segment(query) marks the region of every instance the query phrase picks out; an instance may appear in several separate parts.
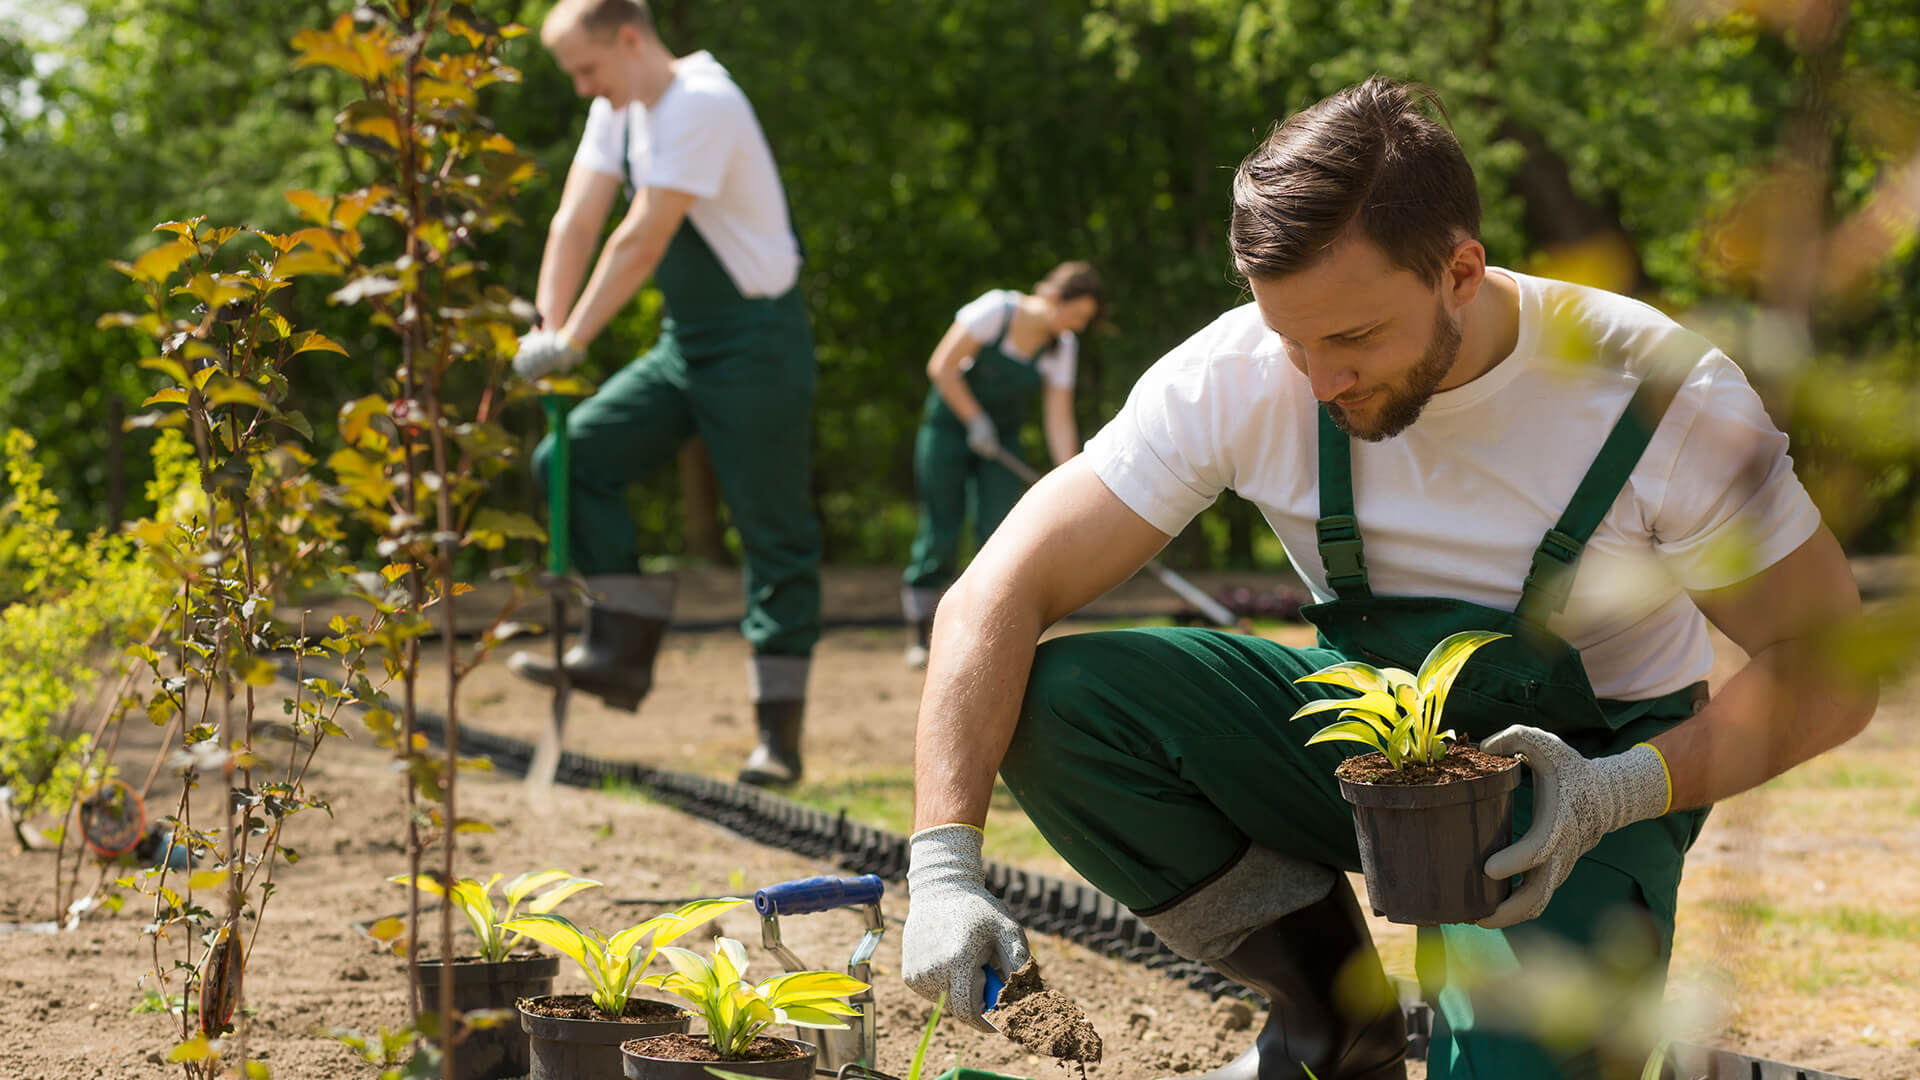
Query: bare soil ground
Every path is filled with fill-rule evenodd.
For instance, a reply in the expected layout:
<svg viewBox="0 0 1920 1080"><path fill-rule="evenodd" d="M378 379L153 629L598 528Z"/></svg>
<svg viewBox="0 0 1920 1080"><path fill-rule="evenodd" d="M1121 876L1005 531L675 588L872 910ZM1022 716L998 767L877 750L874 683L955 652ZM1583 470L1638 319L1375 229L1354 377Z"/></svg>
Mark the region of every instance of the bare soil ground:
<svg viewBox="0 0 1920 1080"><path fill-rule="evenodd" d="M1688 1037L1865 1080L1920 1080L1920 787L1920 683L1890 689L1873 728L1851 744L1717 810L1687 866L1670 999L1718 1006ZM323 748L312 787L333 800L334 815L297 818L288 841L307 857L283 870L247 973L251 1048L281 1076L333 1080L371 1075L320 1030L402 1024L406 1015L404 971L350 925L405 909L405 892L383 879L405 870L400 781L362 736ZM564 913L610 930L636 923L675 899L717 894L831 870L625 794L558 789L548 812L532 812L515 780L467 773L461 812L486 818L498 831L462 839L459 861L468 874L558 866L607 883L568 902ZM173 1040L167 1017L130 1014L149 955L137 898L117 915L93 914L71 933L0 933L0 1005L11 1026L0 1046L0 1080L178 1076L159 1059ZM829 631L815 657L803 797L896 828L910 786L911 736L921 677L900 666L900 631L854 627ZM670 635L653 693L636 716L576 695L567 745L583 752L729 776L754 740L745 684L746 648L734 632ZM1033 946L1050 983L1079 1001L1107 1042L1107 1058L1088 1072L1115 1080L1140 1080L1215 1066L1239 1052L1261 1019L1068 943L1036 936ZM898 928L906 897L896 886L886 899L891 931L877 961L882 1069L903 1073L930 1007L898 983ZM504 672L504 651L473 675L461 695L464 722L530 739L547 720L549 700ZM930 1075L957 1063L1028 1077L1067 1075L998 1039L943 1022L930 1051ZM48 918L52 855L30 852L0 859L0 923ZM840 966L860 931L851 912L788 919L785 937L810 964ZM829 580L828 612L876 621L893 612L897 577L854 571ZM723 570L688 574L681 617L709 624L738 616L737 577ZM989 854L1059 875L1071 872L1032 838L1012 805L997 806ZM1105 617L1174 611L1180 604L1138 581L1100 602ZM1412 932L1375 923L1391 972L1412 976ZM723 931L748 943L759 971L772 968L750 916L726 916ZM151 733L130 730L122 764L144 775ZM580 975L563 970L557 991L583 991ZM1738 655L1725 642L1718 679L1738 666ZM1225 579L1195 575L1209 590ZM1081 619L1066 633L1102 625Z"/></svg>

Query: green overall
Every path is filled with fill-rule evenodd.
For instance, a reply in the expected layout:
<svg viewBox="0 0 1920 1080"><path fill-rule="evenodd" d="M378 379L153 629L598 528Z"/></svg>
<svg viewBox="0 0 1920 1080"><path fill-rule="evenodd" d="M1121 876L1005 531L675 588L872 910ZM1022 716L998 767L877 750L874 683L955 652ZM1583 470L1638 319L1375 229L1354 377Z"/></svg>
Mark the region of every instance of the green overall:
<svg viewBox="0 0 1920 1080"><path fill-rule="evenodd" d="M919 521L903 583L910 589L942 590L957 577L961 533L971 508L976 546L984 543L1022 495L1026 485L1002 464L982 458L968 449L965 425L946 403L936 386L929 389L915 443L914 470L920 505ZM1018 459L1020 433L1043 381L1036 363L1012 357L1002 348L1013 323L1014 304L1009 300L1006 326L992 343L981 346L963 376L965 384L997 428L1003 448ZM1044 353L1050 344L1035 351L1035 360Z"/></svg>
<svg viewBox="0 0 1920 1080"><path fill-rule="evenodd" d="M696 434L705 442L722 496L746 553L744 635L758 655L808 656L820 633L820 529L809 498L811 434L816 371L810 323L797 286L776 298L745 298L691 221L683 221L653 275L668 311L655 346L610 378L570 414L572 561L584 575L635 573L640 554L626 489L673 460L681 446ZM535 451L534 476L545 477L550 437Z"/></svg>
<svg viewBox="0 0 1920 1080"><path fill-rule="evenodd" d="M1043 836L1087 879L1143 916L1164 910L1202 887L1254 844L1354 873L1360 868L1351 815L1332 772L1354 744L1303 745L1320 723L1292 725L1287 720L1303 702L1346 692L1292 680L1347 658L1415 670L1433 644L1457 630L1482 629L1514 635L1482 648L1462 672L1448 700L1446 723L1473 742L1513 723L1550 729L1588 757L1617 753L1688 718L1705 696L1703 683L1648 701L1597 700L1576 650L1544 626L1565 601L1580 551L1623 487L1654 426L1642 418L1653 397L1643 389L1614 429L1559 520L1540 546L1515 613L1443 598L1373 596L1369 587L1352 494L1349 439L1321 413L1319 550L1336 599L1302 609L1320 633L1318 648L1291 648L1261 638L1190 629L1123 630L1062 637L1041 645L1002 775ZM1420 929L1417 965L1424 995L1438 1006L1428 1076L1504 1080L1605 1076L1591 1047L1550 1044L1475 1014L1476 1000L1449 973L1498 971L1571 946L1588 956L1637 932L1653 975L1664 978L1683 857L1706 817L1704 810L1675 812L1614 831L1580 861L1539 919L1501 932L1465 925ZM1531 774L1516 795L1515 838L1531 821Z"/></svg>

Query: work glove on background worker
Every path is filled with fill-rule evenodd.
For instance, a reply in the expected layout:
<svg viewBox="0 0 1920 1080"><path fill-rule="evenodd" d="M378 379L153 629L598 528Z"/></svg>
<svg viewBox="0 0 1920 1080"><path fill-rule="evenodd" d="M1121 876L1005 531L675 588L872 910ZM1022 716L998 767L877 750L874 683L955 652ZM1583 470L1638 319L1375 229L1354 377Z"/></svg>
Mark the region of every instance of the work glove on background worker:
<svg viewBox="0 0 1920 1080"><path fill-rule="evenodd" d="M1661 816L1671 810L1671 779L1662 755L1648 743L1640 743L1622 754L1586 759L1556 735L1534 727L1514 725L1486 738L1479 746L1487 753L1524 756L1534 776L1533 820L1523 837L1491 856L1485 865L1486 875L1497 880L1524 873L1524 882L1490 915L1479 921L1484 928L1503 928L1538 917L1581 858L1611 832L1644 819Z"/></svg>
<svg viewBox="0 0 1920 1080"><path fill-rule="evenodd" d="M994 1030L983 1018L984 966L991 966L1005 977L1025 966L1030 956L1025 935L1004 904L987 890L983 854L983 832L967 824L946 824L922 830L912 835L907 876L910 906L902 941L902 976L909 987L930 1001L946 994L946 1014L980 1031Z"/></svg>
<svg viewBox="0 0 1920 1080"><path fill-rule="evenodd" d="M1001 445L995 424L991 417L983 410L966 423L966 442L969 449L976 455L987 458L993 458L1001 452Z"/></svg>
<svg viewBox="0 0 1920 1080"><path fill-rule="evenodd" d="M534 330L520 338L518 350L513 361L514 372L520 377L531 381L556 372L565 372L577 365L584 356L584 352L560 331Z"/></svg>

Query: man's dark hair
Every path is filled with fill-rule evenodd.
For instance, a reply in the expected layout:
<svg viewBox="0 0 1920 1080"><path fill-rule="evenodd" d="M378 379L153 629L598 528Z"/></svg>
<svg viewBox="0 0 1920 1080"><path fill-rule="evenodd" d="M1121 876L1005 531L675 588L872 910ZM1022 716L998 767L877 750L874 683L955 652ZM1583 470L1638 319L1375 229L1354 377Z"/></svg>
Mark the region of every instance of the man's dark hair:
<svg viewBox="0 0 1920 1080"><path fill-rule="evenodd" d="M633 25L644 31L654 32L654 24L645 0L587 0L580 6L578 22L593 38L600 38L613 34L623 25Z"/></svg>
<svg viewBox="0 0 1920 1080"><path fill-rule="evenodd" d="M1451 130L1422 109L1429 104L1445 119L1438 93L1428 87L1377 76L1332 95L1284 120L1241 164L1234 177L1229 244L1237 271L1251 279L1276 279L1308 268L1355 226L1395 264L1429 282L1438 281L1460 239L1479 237L1480 207L1474 174Z"/></svg>

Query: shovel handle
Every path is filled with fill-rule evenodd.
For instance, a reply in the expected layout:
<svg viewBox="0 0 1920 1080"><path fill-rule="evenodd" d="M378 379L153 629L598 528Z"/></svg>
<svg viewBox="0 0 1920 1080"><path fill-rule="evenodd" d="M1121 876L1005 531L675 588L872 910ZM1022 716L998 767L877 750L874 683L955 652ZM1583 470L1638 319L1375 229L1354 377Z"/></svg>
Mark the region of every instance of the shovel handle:
<svg viewBox="0 0 1920 1080"><path fill-rule="evenodd" d="M754 894L755 910L764 916L809 914L844 907L856 907L879 903L885 886L880 876L869 874L855 877L823 876L794 880L762 888Z"/></svg>
<svg viewBox="0 0 1920 1080"><path fill-rule="evenodd" d="M551 445L547 483L549 530L547 570L556 577L564 576L568 571L570 546L570 515L569 496L570 458L569 441L565 427L569 400L561 395L548 394L541 398Z"/></svg>
<svg viewBox="0 0 1920 1080"><path fill-rule="evenodd" d="M996 970L989 964L982 967L983 979L983 995L982 1012L990 1011L995 1008L1004 985L1004 980Z"/></svg>

